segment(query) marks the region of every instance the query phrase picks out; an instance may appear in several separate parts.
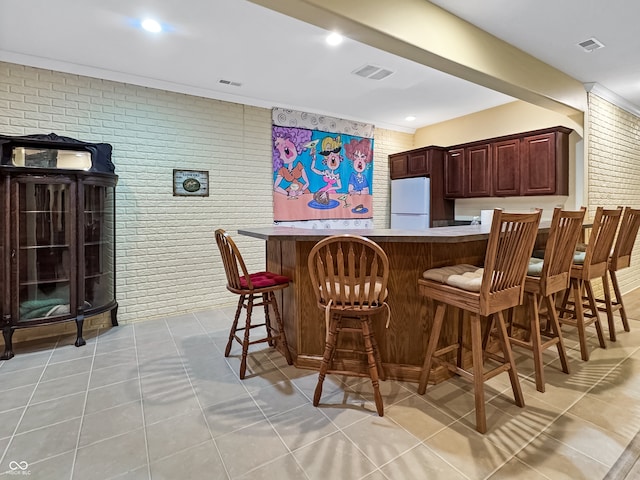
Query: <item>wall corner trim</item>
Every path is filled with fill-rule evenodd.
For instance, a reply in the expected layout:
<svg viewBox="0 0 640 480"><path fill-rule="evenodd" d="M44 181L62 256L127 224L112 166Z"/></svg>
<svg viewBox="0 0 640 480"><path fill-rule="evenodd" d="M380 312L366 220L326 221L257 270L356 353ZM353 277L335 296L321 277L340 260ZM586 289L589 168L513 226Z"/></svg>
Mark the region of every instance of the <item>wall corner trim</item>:
<svg viewBox="0 0 640 480"><path fill-rule="evenodd" d="M592 93L611 103L636 116L640 117L640 107L632 103L615 93L597 83L584 83L585 89L588 93Z"/></svg>

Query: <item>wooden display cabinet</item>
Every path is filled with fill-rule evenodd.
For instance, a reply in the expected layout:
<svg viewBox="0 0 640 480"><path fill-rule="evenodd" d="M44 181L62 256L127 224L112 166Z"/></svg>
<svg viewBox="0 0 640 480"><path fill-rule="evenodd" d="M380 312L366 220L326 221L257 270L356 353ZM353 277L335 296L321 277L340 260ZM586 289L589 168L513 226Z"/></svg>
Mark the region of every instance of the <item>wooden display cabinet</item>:
<svg viewBox="0 0 640 480"><path fill-rule="evenodd" d="M84 318L110 311L112 325L117 326L117 304L115 296L115 189L117 178L111 159L111 146L107 144L93 144L51 134L19 137L0 136L0 196L2 207L2 225L0 229L0 290L4 294L1 306L1 324L5 345L1 360L13 358L12 336L15 329L72 321L76 321L77 333L75 345L79 347L86 343L82 336Z"/></svg>

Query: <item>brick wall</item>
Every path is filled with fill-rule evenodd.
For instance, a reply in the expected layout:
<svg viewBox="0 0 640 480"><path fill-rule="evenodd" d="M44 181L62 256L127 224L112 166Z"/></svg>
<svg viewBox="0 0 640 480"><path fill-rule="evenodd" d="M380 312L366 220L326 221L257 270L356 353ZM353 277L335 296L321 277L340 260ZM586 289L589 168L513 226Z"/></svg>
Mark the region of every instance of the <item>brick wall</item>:
<svg viewBox="0 0 640 480"><path fill-rule="evenodd" d="M226 291L224 275L212 232L218 227L233 232L239 227L266 226L272 224L271 110L120 83L0 62L0 134L19 135L52 132L90 142L105 142L113 145L113 159L119 179L117 190L117 297L119 304L118 320L126 322L211 308L235 302L236 298ZM388 226L389 181L387 155L413 147L413 135L379 129L375 131L374 204L375 226L382 229ZM174 168L210 171L210 197L174 197L172 193L172 173ZM264 242L240 236L235 236L249 269L264 267Z"/></svg>
<svg viewBox="0 0 640 480"><path fill-rule="evenodd" d="M588 176L587 186L588 198L588 215L592 217L598 206L613 208L619 206L629 206L640 209L640 118L614 105L592 93L589 93L588 152L587 166ZM627 292L640 286L640 252L637 240L630 268L619 271L618 278L622 292Z"/></svg>

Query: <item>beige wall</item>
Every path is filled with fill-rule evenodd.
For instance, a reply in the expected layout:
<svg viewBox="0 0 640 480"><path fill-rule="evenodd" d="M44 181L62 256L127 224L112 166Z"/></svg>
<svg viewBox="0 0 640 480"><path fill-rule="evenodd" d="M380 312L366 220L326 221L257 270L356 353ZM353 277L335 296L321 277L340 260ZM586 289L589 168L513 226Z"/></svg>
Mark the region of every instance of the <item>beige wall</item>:
<svg viewBox="0 0 640 480"><path fill-rule="evenodd" d="M236 298L226 291L223 271L213 237L216 227L233 232L240 228L272 225L271 110L260 108L0 62L0 134L16 135L52 132L90 142L107 142L113 145L113 159L119 179L117 190L117 295L120 321L127 322L211 308L235 302ZM377 227L387 227L389 188L387 155L413 147L413 135L377 129L375 134L374 185L374 222ZM208 170L211 181L209 197L174 197L172 193L172 172L174 168ZM264 268L264 242L237 235L236 239L250 269Z"/></svg>
<svg viewBox="0 0 640 480"><path fill-rule="evenodd" d="M562 125L575 130L581 137L583 128L581 123L577 123L564 115L521 101L516 101L497 107L418 129L415 133L415 138L414 142L416 146L440 145L447 146L516 133Z"/></svg>

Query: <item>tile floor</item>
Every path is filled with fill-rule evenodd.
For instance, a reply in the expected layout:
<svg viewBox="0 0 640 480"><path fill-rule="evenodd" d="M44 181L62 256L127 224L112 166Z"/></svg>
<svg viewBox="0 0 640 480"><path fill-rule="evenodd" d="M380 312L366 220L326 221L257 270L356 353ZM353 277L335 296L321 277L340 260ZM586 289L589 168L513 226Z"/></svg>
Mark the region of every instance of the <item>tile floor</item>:
<svg viewBox="0 0 640 480"><path fill-rule="evenodd" d="M591 336L591 361L581 362L574 329L564 333L570 350L572 375L560 373L557 356L547 350L546 394L536 392L529 353L517 351L517 362L527 405L524 409L514 406L506 373L490 380L487 435L476 433L471 386L458 378L428 388L425 396L416 395L416 384L382 381L386 416L376 416L368 380L331 376L326 380L321 406L315 409L310 402L318 374L288 366L279 353L255 346L250 357L248 377L241 382L237 375L239 345L235 345L228 360L222 354L233 309L229 308L125 325L92 334L83 348L73 347L73 337L17 346L15 359L0 363L0 475L52 480L151 479L368 479L602 479L640 428L640 300L640 290L627 296L632 330L626 334L618 324L618 341L601 350Z"/></svg>

